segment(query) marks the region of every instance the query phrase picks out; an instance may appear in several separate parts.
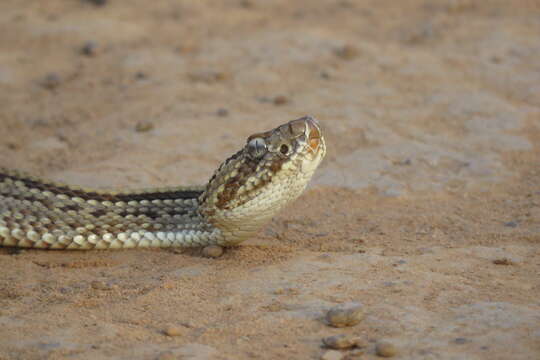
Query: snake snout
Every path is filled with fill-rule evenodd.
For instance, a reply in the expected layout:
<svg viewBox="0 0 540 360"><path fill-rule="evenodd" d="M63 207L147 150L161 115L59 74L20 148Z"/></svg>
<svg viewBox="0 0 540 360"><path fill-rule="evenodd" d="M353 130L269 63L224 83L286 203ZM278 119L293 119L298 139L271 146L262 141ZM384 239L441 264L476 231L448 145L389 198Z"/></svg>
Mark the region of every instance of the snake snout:
<svg viewBox="0 0 540 360"><path fill-rule="evenodd" d="M318 149L320 145L321 139L321 131L320 127L318 123L315 118L309 117L306 120L307 127L309 132L309 145L315 153Z"/></svg>
<svg viewBox="0 0 540 360"><path fill-rule="evenodd" d="M302 134L305 135L308 140L308 144L311 150L314 154L318 151L321 144L322 138L322 134L320 126L318 122L314 117L310 116L306 116L296 120L290 123L297 122L295 125L302 128Z"/></svg>
<svg viewBox="0 0 540 360"><path fill-rule="evenodd" d="M318 122L314 117L310 116L304 116L304 117L291 121L285 126L288 126L288 130L293 137L305 136L308 142L309 149L314 155L318 152L321 146L322 141L322 132L320 126Z"/></svg>

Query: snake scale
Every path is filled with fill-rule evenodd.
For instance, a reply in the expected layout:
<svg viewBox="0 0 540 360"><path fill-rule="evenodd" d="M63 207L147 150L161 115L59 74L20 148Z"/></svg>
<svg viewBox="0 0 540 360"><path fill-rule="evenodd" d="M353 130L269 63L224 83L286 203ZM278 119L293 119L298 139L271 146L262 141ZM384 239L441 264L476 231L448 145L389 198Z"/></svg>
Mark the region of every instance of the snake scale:
<svg viewBox="0 0 540 360"><path fill-rule="evenodd" d="M320 126L313 117L307 116L289 122L269 131L249 136L244 147L222 163L205 186L165 188L126 192L83 189L63 184L46 181L17 172L0 168L0 246L52 249L109 249L143 247L194 247L212 245L229 246L237 244L251 237L281 209L301 194L324 156L326 149Z"/></svg>

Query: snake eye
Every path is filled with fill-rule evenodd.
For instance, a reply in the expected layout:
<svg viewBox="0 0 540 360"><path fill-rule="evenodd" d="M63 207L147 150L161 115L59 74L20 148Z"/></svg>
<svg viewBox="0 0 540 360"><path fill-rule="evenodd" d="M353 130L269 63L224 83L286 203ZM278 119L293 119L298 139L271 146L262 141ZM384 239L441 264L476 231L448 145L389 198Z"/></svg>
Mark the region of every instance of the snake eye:
<svg viewBox="0 0 540 360"><path fill-rule="evenodd" d="M289 147L287 145L283 144L280 147L280 152L285 155L288 153L289 149Z"/></svg>
<svg viewBox="0 0 540 360"><path fill-rule="evenodd" d="M251 138L248 142L248 147L249 153L253 158L257 158L261 157L266 153L267 149L266 143L263 139L259 137Z"/></svg>

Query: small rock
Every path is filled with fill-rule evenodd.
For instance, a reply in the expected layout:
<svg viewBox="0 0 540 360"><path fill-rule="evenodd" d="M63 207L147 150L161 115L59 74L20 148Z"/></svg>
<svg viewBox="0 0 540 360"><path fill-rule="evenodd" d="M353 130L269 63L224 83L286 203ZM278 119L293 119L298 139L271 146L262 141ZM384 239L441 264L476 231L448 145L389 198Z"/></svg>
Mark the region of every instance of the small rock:
<svg viewBox="0 0 540 360"><path fill-rule="evenodd" d="M96 51L97 47L96 43L92 42L93 41L88 41L81 47L80 52L81 54L86 56L91 57L96 55Z"/></svg>
<svg viewBox="0 0 540 360"><path fill-rule="evenodd" d="M263 307L266 311L273 312L278 312L287 309L287 306L284 304L276 300L274 300L268 305Z"/></svg>
<svg viewBox="0 0 540 360"><path fill-rule="evenodd" d="M471 341L466 338L460 337L457 338L456 338L452 341L456 344L460 344L459 345L465 344Z"/></svg>
<svg viewBox="0 0 540 360"><path fill-rule="evenodd" d="M504 226L508 227L515 228L519 225L518 224L516 221L509 221L504 224Z"/></svg>
<svg viewBox="0 0 540 360"><path fill-rule="evenodd" d="M282 95L277 95L273 100L274 105L284 105L288 103L289 103L289 99L286 96Z"/></svg>
<svg viewBox="0 0 540 360"><path fill-rule="evenodd" d="M227 109L223 108L219 108L216 113L217 116L221 117L225 117L229 115L229 111Z"/></svg>
<svg viewBox="0 0 540 360"><path fill-rule="evenodd" d="M184 334L184 332L182 328L177 326L172 325L168 325L163 331L164 334L171 337L180 336Z"/></svg>
<svg viewBox="0 0 540 360"><path fill-rule="evenodd" d="M408 158L407 159L401 160L396 162L396 165L404 166L408 166L412 164L412 160Z"/></svg>
<svg viewBox="0 0 540 360"><path fill-rule="evenodd" d="M252 8L253 6L253 2L249 0L241 0L240 2L240 6L243 8Z"/></svg>
<svg viewBox="0 0 540 360"><path fill-rule="evenodd" d="M358 57L359 53L358 49L350 45L346 45L342 47L335 50L335 55L345 60L351 60L357 57Z"/></svg>
<svg viewBox="0 0 540 360"><path fill-rule="evenodd" d="M135 129L136 132L146 132L152 130L154 127L153 123L152 123L148 121L141 121L136 124Z"/></svg>
<svg viewBox="0 0 540 360"><path fill-rule="evenodd" d="M194 82L200 82L209 84L225 80L228 78L228 74L222 72L210 70L204 70L195 72L188 74L189 79Z"/></svg>
<svg viewBox="0 0 540 360"><path fill-rule="evenodd" d="M328 311L326 318L327 322L332 326L337 327L346 327L355 325L359 323L364 317L364 313L361 304L357 303L347 303L335 307Z"/></svg>
<svg viewBox="0 0 540 360"><path fill-rule="evenodd" d="M328 350L330 351L326 351L321 357L321 360L341 360L343 357L342 353L338 351L334 350Z"/></svg>
<svg viewBox="0 0 540 360"><path fill-rule="evenodd" d="M507 258L500 258L502 259L497 259L493 260L493 264L498 265L513 265L514 263L514 262Z"/></svg>
<svg viewBox="0 0 540 360"><path fill-rule="evenodd" d="M280 289L276 289L273 293L276 295L296 295L300 294L300 291L298 289L294 288L278 288Z"/></svg>
<svg viewBox="0 0 540 360"><path fill-rule="evenodd" d="M331 74L327 71L324 71L324 70L320 72L320 77L326 80L330 79L331 78Z"/></svg>
<svg viewBox="0 0 540 360"><path fill-rule="evenodd" d="M160 353L156 359L157 360L176 360L177 358L172 352L168 351L166 352Z"/></svg>
<svg viewBox="0 0 540 360"><path fill-rule="evenodd" d="M343 0L338 3L338 4L340 7L347 8L354 8L355 6L354 4L349 1L345 0Z"/></svg>
<svg viewBox="0 0 540 360"><path fill-rule="evenodd" d="M221 257L224 251L223 247L216 245L211 245L203 248L202 252L203 256L212 258L216 258Z"/></svg>
<svg viewBox="0 0 540 360"><path fill-rule="evenodd" d="M41 86L47 89L52 90L56 89L61 83L61 79L59 75L56 73L49 73L40 82Z"/></svg>
<svg viewBox="0 0 540 360"><path fill-rule="evenodd" d="M95 280L91 282L91 286L93 289L100 290L111 290L112 288L110 285L102 281Z"/></svg>
<svg viewBox="0 0 540 360"><path fill-rule="evenodd" d="M322 339L323 344L329 348L334 349L345 349L355 347L363 347L366 345L364 341L358 337L353 336L344 334L337 335L328 337Z"/></svg>
<svg viewBox="0 0 540 360"><path fill-rule="evenodd" d="M383 342L378 342L375 349L376 355L382 357L391 357L396 356L398 352L396 347L393 344L388 342L382 341Z"/></svg>
<svg viewBox="0 0 540 360"><path fill-rule="evenodd" d="M103 6L107 4L108 0L82 0L93 5L98 6Z"/></svg>
<svg viewBox="0 0 540 360"><path fill-rule="evenodd" d="M502 58L498 56L495 55L490 58L490 61L495 64L500 64L502 62Z"/></svg>
<svg viewBox="0 0 540 360"><path fill-rule="evenodd" d="M136 73L135 74L135 79L138 80L143 80L147 78L149 76L145 73L140 71Z"/></svg>

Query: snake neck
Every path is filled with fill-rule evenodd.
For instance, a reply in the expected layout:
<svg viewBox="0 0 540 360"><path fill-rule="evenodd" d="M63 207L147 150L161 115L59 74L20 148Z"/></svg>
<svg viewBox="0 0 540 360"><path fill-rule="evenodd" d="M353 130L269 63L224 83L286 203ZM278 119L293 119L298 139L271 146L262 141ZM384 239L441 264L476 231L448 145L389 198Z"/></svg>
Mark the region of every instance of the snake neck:
<svg viewBox="0 0 540 360"><path fill-rule="evenodd" d="M60 249L94 249L144 247L181 247L200 246L223 243L225 239L221 231L212 224L199 211L199 198L203 192L203 187L178 187L126 192L103 191L86 189L46 181L17 172L0 169L0 245L9 246Z"/></svg>

